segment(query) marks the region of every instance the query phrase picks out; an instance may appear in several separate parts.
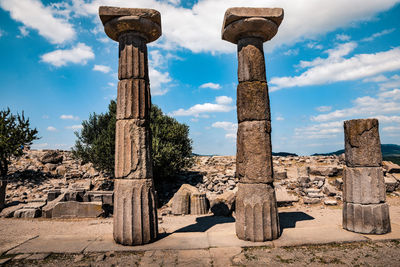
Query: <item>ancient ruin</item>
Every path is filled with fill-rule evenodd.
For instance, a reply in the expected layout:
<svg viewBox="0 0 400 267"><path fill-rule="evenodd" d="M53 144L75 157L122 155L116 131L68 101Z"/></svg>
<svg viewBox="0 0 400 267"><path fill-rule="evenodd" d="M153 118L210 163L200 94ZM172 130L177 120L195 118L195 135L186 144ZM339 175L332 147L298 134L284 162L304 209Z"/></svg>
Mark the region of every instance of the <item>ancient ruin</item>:
<svg viewBox="0 0 400 267"><path fill-rule="evenodd" d="M148 243L155 239L158 232L156 203L153 182L152 160L150 152L151 140L149 125L149 117L151 102L148 67L147 43L157 40L161 35L161 16L158 11L150 9L122 8L112 7L99 7L99 14L106 33L112 40L119 42L119 77L117 101L116 145L115 160L114 215L114 238L117 243L128 245L139 245Z"/></svg>
<svg viewBox="0 0 400 267"><path fill-rule="evenodd" d="M382 168L382 157L380 140L378 128L379 126L377 119L358 119L344 122L346 167L344 174L343 203L343 228L354 232L372 234L382 234L390 232L391 228L389 214L389 206L385 203L386 191Z"/></svg>
<svg viewBox="0 0 400 267"><path fill-rule="evenodd" d="M279 26L283 19L283 8L231 8L226 11L222 31L222 39L238 45L238 79L239 83L237 89L237 113L238 119L236 171L239 181L236 199L236 234L240 239L254 241L263 241L277 239L280 234L280 230L273 176L271 138L271 122L268 89L266 79L263 43L273 38L276 34Z"/></svg>

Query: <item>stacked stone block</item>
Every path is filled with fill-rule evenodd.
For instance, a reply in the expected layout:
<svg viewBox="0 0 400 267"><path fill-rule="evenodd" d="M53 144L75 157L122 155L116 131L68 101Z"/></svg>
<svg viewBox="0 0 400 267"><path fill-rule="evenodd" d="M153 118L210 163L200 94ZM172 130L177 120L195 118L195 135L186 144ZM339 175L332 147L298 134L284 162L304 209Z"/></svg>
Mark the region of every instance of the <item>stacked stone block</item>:
<svg viewBox="0 0 400 267"><path fill-rule="evenodd" d="M237 87L237 110L238 122L237 143L236 172L239 179L238 190L236 200L236 234L241 239L256 242L277 239L280 234L280 229L274 185L271 142L271 123L268 87L266 80L263 43L274 37L283 18L283 9L277 8L229 8L225 14L221 38L238 45L238 79L239 83Z"/></svg>
<svg viewBox="0 0 400 267"><path fill-rule="evenodd" d="M114 216L114 238L116 242L125 245L139 245L148 243L154 240L157 236L158 231L156 205L156 199L153 182L153 176L151 152L151 137L149 119L151 99L148 70L147 43L154 41L161 36L161 17L158 11L150 9L120 8L114 7L100 7L99 12L106 34L115 41L119 42L119 66L118 75L119 79L117 99L115 163Z"/></svg>
<svg viewBox="0 0 400 267"><path fill-rule="evenodd" d="M369 234L383 234L391 231L388 205L385 202L385 193L386 193L382 167L382 158L379 134L379 125L377 119L358 119L344 122L345 144L346 168L344 172L343 205L343 228L355 232Z"/></svg>

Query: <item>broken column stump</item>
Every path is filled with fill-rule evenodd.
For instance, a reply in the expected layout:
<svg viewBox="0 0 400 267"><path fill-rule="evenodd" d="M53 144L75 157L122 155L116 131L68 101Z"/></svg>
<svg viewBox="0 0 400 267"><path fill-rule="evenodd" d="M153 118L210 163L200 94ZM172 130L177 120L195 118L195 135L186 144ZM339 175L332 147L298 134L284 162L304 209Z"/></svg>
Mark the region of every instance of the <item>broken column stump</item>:
<svg viewBox="0 0 400 267"><path fill-rule="evenodd" d="M357 120L344 121L346 168L344 172L343 205L343 228L353 232L369 234L384 234L391 231L389 212L388 206L385 202L386 193L382 167L382 158L379 131L379 124L377 119L357 119Z"/></svg>
<svg viewBox="0 0 400 267"><path fill-rule="evenodd" d="M104 26L105 33L113 40L119 42L119 59L117 105L115 160L114 221L114 238L116 242L125 245L141 245L153 241L157 236L158 231L155 195L153 180L152 160L150 150L151 143L149 119L151 99L148 70L147 44L156 40L161 36L161 16L158 11L151 9L123 8L101 6L99 10L100 18Z"/></svg>
<svg viewBox="0 0 400 267"><path fill-rule="evenodd" d="M229 8L225 14L222 32L222 39L238 45L238 67L237 108L238 124L237 139L236 172L239 179L238 190L236 200L236 233L239 239L257 242L276 239L280 236L280 230L275 191L273 183L274 179L273 174L271 140L271 124L268 88L265 71L265 62L263 48L263 43L273 38L276 34L284 16L283 8Z"/></svg>

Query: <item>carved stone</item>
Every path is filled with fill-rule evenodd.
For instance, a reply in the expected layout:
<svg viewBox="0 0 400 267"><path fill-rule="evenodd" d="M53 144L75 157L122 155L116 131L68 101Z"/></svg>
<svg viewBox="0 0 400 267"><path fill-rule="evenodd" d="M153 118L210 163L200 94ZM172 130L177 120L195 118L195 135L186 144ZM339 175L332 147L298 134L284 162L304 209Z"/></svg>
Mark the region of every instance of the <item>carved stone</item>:
<svg viewBox="0 0 400 267"><path fill-rule="evenodd" d="M190 197L190 214L198 215L207 214L208 212L208 204L207 200L206 195L205 193L200 193L198 194L192 194Z"/></svg>
<svg viewBox="0 0 400 267"><path fill-rule="evenodd" d="M263 82L253 81L255 82L242 82L238 84L237 89L237 110L238 122L258 120L266 120L270 121L270 114L268 90L267 83Z"/></svg>
<svg viewBox="0 0 400 267"><path fill-rule="evenodd" d="M263 49L263 41L259 38L250 37L246 38L239 39L238 44L238 78L239 82L254 81L266 81L265 67L265 63Z"/></svg>
<svg viewBox="0 0 400 267"><path fill-rule="evenodd" d="M142 37L137 35L132 34L130 31L126 33L122 33L119 37L119 63L118 76L120 80L124 79L128 79L135 78L144 79L148 81L148 60L146 40Z"/></svg>
<svg viewBox="0 0 400 267"><path fill-rule="evenodd" d="M276 201L275 191L273 187L267 184L245 184L239 183L236 198L236 233L239 239L257 242L261 242L278 238L280 234L280 229L278 213Z"/></svg>
<svg viewBox="0 0 400 267"><path fill-rule="evenodd" d="M189 214L190 212L190 194L187 192L181 192L179 193L174 195L172 203L172 208L171 210L173 215Z"/></svg>
<svg viewBox="0 0 400 267"><path fill-rule="evenodd" d="M383 176L383 172L381 167L348 167L344 171L343 182L344 180L343 200L348 203L363 204L376 204L380 203L385 202L385 198L386 194L385 185Z"/></svg>
<svg viewBox="0 0 400 267"><path fill-rule="evenodd" d="M389 208L386 203L376 204L371 204L367 205L350 203L343 203L343 228L354 232L368 234L383 234L387 233L391 231L391 227L389 213Z"/></svg>
<svg viewBox="0 0 400 267"><path fill-rule="evenodd" d="M117 120L126 119L144 119L148 120L150 111L151 104L150 89L148 82L142 79L125 79L118 82L117 107L117 112L116 116Z"/></svg>
<svg viewBox="0 0 400 267"><path fill-rule="evenodd" d="M382 156L380 144L379 129L378 131L379 124L377 119L358 119L354 120L350 120L344 122L346 161L347 166L354 167L377 167L382 165Z"/></svg>
<svg viewBox="0 0 400 267"><path fill-rule="evenodd" d="M157 217L155 195L153 185L153 181L150 179L137 180L115 179L114 202L114 238L116 242L125 245L139 245L148 243L152 241L156 238L158 231Z"/></svg>
<svg viewBox="0 0 400 267"><path fill-rule="evenodd" d="M237 149L236 168L236 172L241 182L246 183L273 183L272 157L271 142L270 136L271 128L269 121L264 120L262 121L246 121L239 123L237 137Z"/></svg>
<svg viewBox="0 0 400 267"><path fill-rule="evenodd" d="M143 120L136 120L132 119L130 120L118 120L116 124L116 132L115 177L119 178L134 179L147 179L153 177L152 164L150 149L151 144L150 140L149 124Z"/></svg>

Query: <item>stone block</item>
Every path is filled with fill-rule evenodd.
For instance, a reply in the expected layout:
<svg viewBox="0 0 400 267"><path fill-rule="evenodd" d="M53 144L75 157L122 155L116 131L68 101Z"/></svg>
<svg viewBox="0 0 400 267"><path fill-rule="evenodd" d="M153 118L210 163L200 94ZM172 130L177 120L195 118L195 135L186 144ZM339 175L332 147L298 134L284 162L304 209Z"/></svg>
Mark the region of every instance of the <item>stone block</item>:
<svg viewBox="0 0 400 267"><path fill-rule="evenodd" d="M238 78L239 82L256 81L261 81L266 82L265 63L263 48L263 41L259 38L243 38L238 41Z"/></svg>
<svg viewBox="0 0 400 267"><path fill-rule="evenodd" d="M37 218L41 216L41 210L36 208L22 208L24 209L20 209L14 212L14 218Z"/></svg>
<svg viewBox="0 0 400 267"><path fill-rule="evenodd" d="M190 194L186 192L181 192L174 195L172 203L172 214L176 215L189 214L190 210Z"/></svg>
<svg viewBox="0 0 400 267"><path fill-rule="evenodd" d="M237 142L237 148L236 169L237 175L241 183L272 183L273 181L272 159L271 142L270 134L271 130L270 121L246 121L239 123L238 127Z"/></svg>
<svg viewBox="0 0 400 267"><path fill-rule="evenodd" d="M82 202L84 198L85 192L85 190L81 189L69 189L69 190L65 192L64 202L65 201L75 201Z"/></svg>
<svg viewBox="0 0 400 267"><path fill-rule="evenodd" d="M147 49L146 40L138 36L131 34L122 34L119 39L119 62L118 77L120 80L127 79L143 79L147 82L149 80L148 71L148 53Z"/></svg>
<svg viewBox="0 0 400 267"><path fill-rule="evenodd" d="M364 205L362 204L357 204L343 202L343 228L350 231L359 233L370 234L383 234L387 233L391 231L391 227L389 213L389 206L385 203Z"/></svg>
<svg viewBox="0 0 400 267"><path fill-rule="evenodd" d="M376 167L382 165L382 157L380 140L379 133L379 124L377 119L357 119L344 122L345 142L345 149L346 165L350 167Z"/></svg>
<svg viewBox="0 0 400 267"><path fill-rule="evenodd" d="M101 6L99 9L99 15L104 27L105 32L112 40L117 41L120 35L126 32L132 32L141 35L147 39L147 42L151 42L157 40L161 35L161 16L159 12L153 9L127 8Z"/></svg>
<svg viewBox="0 0 400 267"><path fill-rule="evenodd" d="M263 82L255 82L247 82L239 83L237 87L237 114L239 123L246 121L262 120L266 120L270 121L270 112L268 90L267 83Z"/></svg>
<svg viewBox="0 0 400 267"><path fill-rule="evenodd" d="M154 240L157 236L158 231L156 203L153 183L152 179L140 179L136 180L120 179L115 179L114 200L114 232L113 230L114 239L117 243L125 245L140 245L148 243Z"/></svg>
<svg viewBox="0 0 400 267"><path fill-rule="evenodd" d="M103 203L103 205L108 205L112 206L113 204L113 200L114 192L112 191L87 191L85 195L87 197L88 201L99 201Z"/></svg>
<svg viewBox="0 0 400 267"><path fill-rule="evenodd" d="M57 198L52 201L48 202L47 205L42 208L42 217L47 218L52 218L52 215L53 209L59 202L63 202L65 197L65 193L60 194Z"/></svg>
<svg viewBox="0 0 400 267"><path fill-rule="evenodd" d="M384 177L384 187L386 192L392 192L396 190L399 184L399 183L392 174L388 174L388 175Z"/></svg>
<svg viewBox="0 0 400 267"><path fill-rule="evenodd" d="M389 173L400 173L400 165L394 163L390 161L383 161L383 166L386 172Z"/></svg>
<svg viewBox="0 0 400 267"><path fill-rule="evenodd" d="M117 120L126 119L149 119L151 103L150 88L148 82L142 79L127 79L119 81L118 85L117 102L117 112L116 116Z"/></svg>
<svg viewBox="0 0 400 267"><path fill-rule="evenodd" d="M47 193L47 201L52 201L58 197L61 193L61 189L50 189Z"/></svg>
<svg viewBox="0 0 400 267"><path fill-rule="evenodd" d="M205 193L200 193L198 194L192 194L190 197L190 214L197 215L207 214L208 212L208 201Z"/></svg>
<svg viewBox="0 0 400 267"><path fill-rule="evenodd" d="M216 216L231 216L233 211L235 210L235 205L236 193L237 191L232 190L228 190L221 194L211 201L210 205L210 209L212 213Z"/></svg>
<svg viewBox="0 0 400 267"><path fill-rule="evenodd" d="M239 183L236 198L236 233L239 239L252 241L255 242L260 242L277 239L280 234L280 229L278 213L274 188L272 186L265 184L245 184Z"/></svg>
<svg viewBox="0 0 400 267"><path fill-rule="evenodd" d="M273 38L277 32L279 26L283 19L284 13L282 8L249 8L237 7L235 8L229 8L225 13L222 31L222 39L236 44L238 40L244 37L258 37L264 42Z"/></svg>
<svg viewBox="0 0 400 267"><path fill-rule="evenodd" d="M40 161L41 163L46 164L48 163L57 164L61 163L63 160L63 155L58 152L59 151L54 150L52 151L50 151L46 152L42 157L41 155Z"/></svg>
<svg viewBox="0 0 400 267"><path fill-rule="evenodd" d="M52 210L52 214L51 218L96 218L102 215L103 211L101 202L85 202L69 201L67 202L60 202L56 204Z"/></svg>
<svg viewBox="0 0 400 267"><path fill-rule="evenodd" d="M377 204L385 201L386 193L384 181L383 174L381 167L348 167L344 170L343 183L344 181L343 194L343 200L348 203L365 204Z"/></svg>
<svg viewBox="0 0 400 267"><path fill-rule="evenodd" d="M152 164L150 152L151 141L148 123L143 120L121 120L117 121L116 126L115 170L115 178L138 179L147 179L153 177Z"/></svg>

